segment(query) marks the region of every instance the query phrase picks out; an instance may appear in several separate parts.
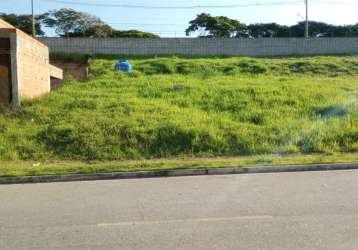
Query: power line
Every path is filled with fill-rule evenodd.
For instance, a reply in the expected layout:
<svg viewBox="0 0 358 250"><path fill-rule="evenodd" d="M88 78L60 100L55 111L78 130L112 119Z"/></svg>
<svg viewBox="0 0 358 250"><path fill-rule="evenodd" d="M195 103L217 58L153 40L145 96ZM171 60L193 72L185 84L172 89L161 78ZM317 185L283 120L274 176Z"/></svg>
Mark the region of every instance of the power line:
<svg viewBox="0 0 358 250"><path fill-rule="evenodd" d="M171 22L176 21L180 22L185 21L183 22L188 22L188 18L180 18L182 19L176 18L157 18L156 16L152 16L154 17L151 17L151 21L165 21L165 22L169 21ZM118 18L118 16L106 16L107 19L114 19ZM137 19L138 19L143 16L131 16L133 17ZM194 15L193 17L195 18Z"/></svg>
<svg viewBox="0 0 358 250"><path fill-rule="evenodd" d="M42 0L48 2L64 4L73 5L89 6L100 7L118 7L123 8L146 9L189 9L212 8L235 8L246 7L269 6L280 5L295 4L302 3L302 0L280 1L264 2L260 2L248 4L243 4L221 5L203 5L181 6L171 6L169 5L165 6L143 5L122 4L108 3L88 2L84 2L68 0ZM347 5L351 5L358 4L353 2L347 1L334 1L318 0L314 0L313 3L332 4Z"/></svg>
<svg viewBox="0 0 358 250"><path fill-rule="evenodd" d="M165 23L128 23L112 22L107 22L108 24L117 25L125 25L142 26L183 26L188 25L188 23L182 24L167 23L163 24Z"/></svg>
<svg viewBox="0 0 358 250"><path fill-rule="evenodd" d="M48 2L64 4L73 5L87 6L100 7L118 7L122 8L143 9L191 9L214 8L239 8L246 7L267 6L284 5L291 4L295 4L302 3L302 0L282 1L268 2L248 4L244 4L222 5L203 5L181 6L165 6L143 5L120 4L112 4L88 2L84 2L64 0L42 0Z"/></svg>
<svg viewBox="0 0 358 250"><path fill-rule="evenodd" d="M357 5L357 2L343 1L329 1L319 0L315 0L310 2L317 3L327 4L338 5Z"/></svg>

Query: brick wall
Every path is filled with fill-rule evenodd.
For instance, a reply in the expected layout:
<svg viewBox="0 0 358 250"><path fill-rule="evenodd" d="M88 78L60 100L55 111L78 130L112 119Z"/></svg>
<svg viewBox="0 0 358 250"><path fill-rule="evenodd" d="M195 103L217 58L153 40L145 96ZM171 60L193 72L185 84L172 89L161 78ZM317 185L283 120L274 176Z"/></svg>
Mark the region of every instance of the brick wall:
<svg viewBox="0 0 358 250"><path fill-rule="evenodd" d="M102 38L41 38L41 41L48 45L50 52L73 53L106 54L139 55L171 55L175 54L182 55L196 55L200 56L221 55L269 56L288 55L309 55L332 54L354 54L358 53L358 38L318 38L314 39L294 38L273 38L251 39L223 39L173 38L151 39L113 38L100 39Z"/></svg>

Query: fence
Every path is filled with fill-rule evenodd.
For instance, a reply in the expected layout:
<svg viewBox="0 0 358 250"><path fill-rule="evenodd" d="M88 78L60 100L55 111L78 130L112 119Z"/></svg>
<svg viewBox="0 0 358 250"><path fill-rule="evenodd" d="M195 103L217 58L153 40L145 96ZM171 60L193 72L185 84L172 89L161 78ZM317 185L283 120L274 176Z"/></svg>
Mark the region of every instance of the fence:
<svg viewBox="0 0 358 250"><path fill-rule="evenodd" d="M55 53L117 54L128 55L192 55L203 56L226 55L263 56L296 55L311 55L334 54L358 54L358 38L316 38L312 39L296 38L271 38L249 39L226 39L204 38L169 38L151 39L129 38L40 38L41 41L48 45L50 52Z"/></svg>

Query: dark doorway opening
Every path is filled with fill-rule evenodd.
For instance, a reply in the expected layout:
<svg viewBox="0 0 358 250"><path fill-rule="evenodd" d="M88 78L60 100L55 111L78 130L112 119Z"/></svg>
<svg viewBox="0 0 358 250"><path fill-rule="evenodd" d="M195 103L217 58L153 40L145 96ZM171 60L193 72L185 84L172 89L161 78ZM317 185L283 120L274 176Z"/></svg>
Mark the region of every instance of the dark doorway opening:
<svg viewBox="0 0 358 250"><path fill-rule="evenodd" d="M8 38L0 38L0 104L11 104L12 94L11 72L11 67L10 46L10 39Z"/></svg>

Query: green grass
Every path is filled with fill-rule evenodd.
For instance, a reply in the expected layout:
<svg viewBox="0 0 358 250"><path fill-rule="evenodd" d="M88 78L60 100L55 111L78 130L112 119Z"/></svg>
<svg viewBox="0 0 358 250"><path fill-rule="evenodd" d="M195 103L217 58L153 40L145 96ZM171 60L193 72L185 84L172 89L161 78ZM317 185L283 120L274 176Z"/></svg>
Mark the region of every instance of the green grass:
<svg viewBox="0 0 358 250"><path fill-rule="evenodd" d="M68 80L61 89L38 99L24 102L21 111L13 112L4 108L0 112L0 160L5 161L114 161L180 157L222 157L267 155L304 154L344 155L358 153L358 56L344 56L261 58L230 57L224 58L185 58L181 57L131 58L135 71L128 75L113 71L116 57L95 57L90 59L90 80L83 82Z"/></svg>
<svg viewBox="0 0 358 250"><path fill-rule="evenodd" d="M10 177L33 176L48 175L81 174L107 173L116 172L144 171L157 170L192 169L203 169L233 167L237 168L244 167L251 167L258 166L262 167L276 165L274 166L301 164L345 163L358 162L358 154L339 154L335 155L270 155L256 156L236 157L214 158L177 158L167 159L145 160L117 161L93 161L89 162L73 161L49 161L45 162L25 161L0 161L0 177Z"/></svg>

